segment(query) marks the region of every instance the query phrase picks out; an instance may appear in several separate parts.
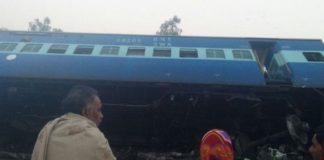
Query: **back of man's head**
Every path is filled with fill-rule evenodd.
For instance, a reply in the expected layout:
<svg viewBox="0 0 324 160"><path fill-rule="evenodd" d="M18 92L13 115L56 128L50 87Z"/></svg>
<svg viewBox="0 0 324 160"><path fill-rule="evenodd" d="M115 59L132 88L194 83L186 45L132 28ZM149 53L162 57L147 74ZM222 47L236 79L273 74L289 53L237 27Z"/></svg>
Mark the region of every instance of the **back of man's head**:
<svg viewBox="0 0 324 160"><path fill-rule="evenodd" d="M93 103L95 96L98 96L98 92L94 89L90 87L81 85L76 85L78 86L75 86L69 91L67 95L63 100L61 104L61 106L63 110L65 113L70 112L78 114L81 114L82 109L86 107L88 106L86 105Z"/></svg>
<svg viewBox="0 0 324 160"><path fill-rule="evenodd" d="M318 127L315 131L316 136L316 140L322 145L323 145L324 135L324 125L322 125Z"/></svg>

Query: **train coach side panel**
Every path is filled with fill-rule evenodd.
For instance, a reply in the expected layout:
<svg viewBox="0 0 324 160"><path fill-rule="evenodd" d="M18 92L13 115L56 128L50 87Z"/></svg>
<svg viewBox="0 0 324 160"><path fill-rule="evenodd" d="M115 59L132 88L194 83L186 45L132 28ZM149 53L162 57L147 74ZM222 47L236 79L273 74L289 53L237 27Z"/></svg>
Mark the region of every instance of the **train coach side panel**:
<svg viewBox="0 0 324 160"><path fill-rule="evenodd" d="M216 60L194 59L179 59L157 58L120 57L80 56L58 55L21 54L0 54L0 66L1 70L0 77L28 78L49 79L69 79L92 80L115 81L151 82L184 83L213 84L236 85L248 85L257 86L265 84L263 76L260 71L256 61L238 60Z"/></svg>

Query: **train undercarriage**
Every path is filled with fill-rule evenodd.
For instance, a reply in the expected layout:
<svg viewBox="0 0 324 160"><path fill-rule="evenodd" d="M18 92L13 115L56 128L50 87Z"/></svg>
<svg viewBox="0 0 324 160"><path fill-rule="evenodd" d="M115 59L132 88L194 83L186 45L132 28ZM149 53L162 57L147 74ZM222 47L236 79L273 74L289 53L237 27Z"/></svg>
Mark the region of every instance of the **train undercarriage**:
<svg viewBox="0 0 324 160"><path fill-rule="evenodd" d="M60 108L60 102L71 87L76 84L83 84L91 86L98 90L103 103L103 109L104 119L100 127L108 139L112 148L118 159L199 159L199 147L202 136L209 130L214 128L223 129L230 134L237 159L264 160L282 160L301 159L306 160L311 158L307 152L309 146L312 130L322 123L323 118L322 113L324 98L323 89L305 88L295 88L284 85L280 86L276 85L264 87L228 86L184 84L152 83L82 81L55 80L15 79L3 79L0 84L0 123L1 127L0 134L0 159L29 159L38 133L46 122L62 114Z"/></svg>

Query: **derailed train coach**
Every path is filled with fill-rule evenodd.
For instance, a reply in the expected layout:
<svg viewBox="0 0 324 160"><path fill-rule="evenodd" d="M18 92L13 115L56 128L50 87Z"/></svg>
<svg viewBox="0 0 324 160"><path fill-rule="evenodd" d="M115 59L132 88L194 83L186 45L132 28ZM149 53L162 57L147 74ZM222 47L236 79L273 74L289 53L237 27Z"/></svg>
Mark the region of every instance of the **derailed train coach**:
<svg viewBox="0 0 324 160"><path fill-rule="evenodd" d="M108 137L113 149L126 147L146 149L187 151L199 148L200 141L204 133L213 128L225 129L230 135L233 142L237 158L264 159L271 158L308 159L307 149L312 129L321 124L323 117L324 89L324 46L321 40L260 38L191 37L185 36L127 35L118 34L50 33L15 31L0 31L0 118L1 128L0 135L0 151L30 154L38 132L47 121L61 114L60 101L72 86L78 84L88 85L97 89L103 102L103 110L105 117L100 128Z"/></svg>

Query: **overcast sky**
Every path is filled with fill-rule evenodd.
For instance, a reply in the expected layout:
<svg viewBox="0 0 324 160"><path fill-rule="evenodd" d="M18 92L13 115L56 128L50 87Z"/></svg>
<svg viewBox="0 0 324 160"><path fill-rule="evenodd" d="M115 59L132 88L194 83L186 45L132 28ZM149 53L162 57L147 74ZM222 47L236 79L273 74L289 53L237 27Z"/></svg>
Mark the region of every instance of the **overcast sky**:
<svg viewBox="0 0 324 160"><path fill-rule="evenodd" d="M52 20L52 27L60 28L67 32L85 32L108 33L137 34L154 34L159 28L160 24L176 15L181 18L181 22L180 26L183 30L182 35L239 37L264 37L287 38L319 38L324 39L324 0L162 0L57 0L1 0L0 11L0 27L4 27L12 30L27 30L28 26L28 22L32 21L36 18L42 19L47 16Z"/></svg>

